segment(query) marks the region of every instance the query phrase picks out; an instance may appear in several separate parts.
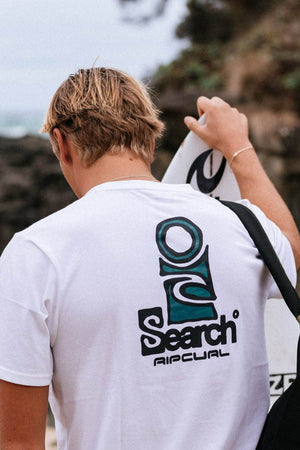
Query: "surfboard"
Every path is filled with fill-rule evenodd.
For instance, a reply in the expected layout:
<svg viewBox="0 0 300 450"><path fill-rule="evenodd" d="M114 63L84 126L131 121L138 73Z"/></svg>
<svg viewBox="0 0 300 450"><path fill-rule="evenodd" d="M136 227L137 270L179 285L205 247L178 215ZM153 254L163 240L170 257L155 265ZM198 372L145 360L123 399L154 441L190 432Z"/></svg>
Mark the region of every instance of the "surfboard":
<svg viewBox="0 0 300 450"><path fill-rule="evenodd" d="M162 182L171 184L190 183L193 188L213 197L223 200L237 200L241 198L237 182L229 165L221 153L211 148L193 132L189 132L187 136L176 153L165 173ZM283 299L271 299L267 301L265 316L266 343L269 362L270 384L270 401L271 405L289 386L296 377L296 350L299 333L299 328L296 321L289 311ZM198 120L201 125L205 123L205 114Z"/></svg>
<svg viewBox="0 0 300 450"><path fill-rule="evenodd" d="M176 153L169 166L161 182L170 183L190 183L196 189L215 198L227 200L237 200L241 198L239 189L233 173L229 165L221 153L217 150L209 148L209 146L193 132L189 132L187 136ZM201 125L205 123L205 114L198 120Z"/></svg>

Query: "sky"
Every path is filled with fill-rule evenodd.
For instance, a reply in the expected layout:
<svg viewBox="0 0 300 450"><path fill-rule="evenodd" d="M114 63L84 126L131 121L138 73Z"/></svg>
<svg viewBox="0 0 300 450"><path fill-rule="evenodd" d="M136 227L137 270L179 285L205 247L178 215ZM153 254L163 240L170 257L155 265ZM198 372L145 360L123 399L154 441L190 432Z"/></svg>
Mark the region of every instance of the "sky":
<svg viewBox="0 0 300 450"><path fill-rule="evenodd" d="M0 110L21 111L46 110L55 91L62 81L80 68L93 66L96 59L96 66L107 66L124 70L139 79L153 72L158 65L172 60L175 56L187 43L174 37L174 30L185 13L185 0L169 0L167 8L163 16L146 24L138 25L126 22L121 18L130 13L136 15L150 11L158 0L142 0L141 7L131 3L126 9L120 8L118 0L1 0L0 33Z"/></svg>

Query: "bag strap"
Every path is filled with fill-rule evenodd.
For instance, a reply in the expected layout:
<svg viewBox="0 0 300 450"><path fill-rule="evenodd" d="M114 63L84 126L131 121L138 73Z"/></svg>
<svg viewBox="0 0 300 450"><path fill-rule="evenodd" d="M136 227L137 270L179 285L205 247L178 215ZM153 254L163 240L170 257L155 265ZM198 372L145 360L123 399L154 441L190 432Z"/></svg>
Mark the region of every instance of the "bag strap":
<svg viewBox="0 0 300 450"><path fill-rule="evenodd" d="M250 236L253 240L262 258L274 279L288 307L299 323L300 323L300 299L296 291L292 285L275 251L268 237L261 224L254 213L244 205L235 202L225 201L222 200L221 203L231 209L239 218L247 230Z"/></svg>

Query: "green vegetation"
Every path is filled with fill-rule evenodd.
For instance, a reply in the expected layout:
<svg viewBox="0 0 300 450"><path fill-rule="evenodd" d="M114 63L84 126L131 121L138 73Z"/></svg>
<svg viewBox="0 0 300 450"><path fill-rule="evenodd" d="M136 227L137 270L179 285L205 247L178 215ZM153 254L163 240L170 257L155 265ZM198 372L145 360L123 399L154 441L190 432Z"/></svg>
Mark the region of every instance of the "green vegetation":
<svg viewBox="0 0 300 450"><path fill-rule="evenodd" d="M160 66L152 78L156 88L160 91L183 89L183 90L192 88L196 86L208 90L215 90L223 88L221 78L218 73L222 65L222 55L220 51L221 47L217 43L207 45L195 44L184 50L178 58L169 64Z"/></svg>
<svg viewBox="0 0 300 450"><path fill-rule="evenodd" d="M217 91L221 95L229 89L249 101L271 102L280 96L285 105L300 112L300 4L298 0L210 0L186 0L186 15L178 25L175 31L177 37L189 40L190 46L183 51L169 64L160 66L151 78L155 89L160 93L180 90L184 92L200 90L209 94ZM156 0L153 4L153 13L149 18L154 18L165 11L167 4L170 8L173 3L166 0ZM142 3L147 0L119 0L120 4L133 3Z"/></svg>
<svg viewBox="0 0 300 450"><path fill-rule="evenodd" d="M179 90L187 91L191 89L212 92L218 91L224 92L228 87L228 80L234 76L239 87L248 100L269 100L280 95L286 104L288 101L293 109L300 110L300 18L300 3L296 0L287 0L283 3L276 0L218 0L187 0L187 15L177 27L176 34L178 38L189 38L190 46L168 65L160 66L153 76L154 87L160 92ZM236 69L240 71L239 77L233 74Z"/></svg>
<svg viewBox="0 0 300 450"><path fill-rule="evenodd" d="M283 85L286 89L294 91L300 89L300 68L298 68L293 71L286 74L283 78Z"/></svg>

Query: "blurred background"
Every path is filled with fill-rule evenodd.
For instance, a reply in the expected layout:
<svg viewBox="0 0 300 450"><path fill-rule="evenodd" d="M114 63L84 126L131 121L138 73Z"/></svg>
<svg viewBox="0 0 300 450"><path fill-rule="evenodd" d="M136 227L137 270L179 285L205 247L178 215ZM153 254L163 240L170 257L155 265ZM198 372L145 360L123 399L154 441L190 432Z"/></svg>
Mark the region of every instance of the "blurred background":
<svg viewBox="0 0 300 450"><path fill-rule="evenodd" d="M80 68L94 65L115 67L126 71L151 87L154 101L160 109L168 129L159 144L153 170L157 177L161 178L171 158L187 132L183 122L184 114L196 114L195 102L199 95L221 96L247 114L250 124L251 138L269 175L289 205L300 226L300 5L297 0L104 0L71 1L5 0L1 5L0 47L1 51L0 158L0 253L14 233L74 200L74 196L61 176L60 169L46 139L38 134L49 103L57 87L67 76Z"/></svg>
<svg viewBox="0 0 300 450"><path fill-rule="evenodd" d="M1 80L0 129L0 253L14 233L76 199L61 175L59 166L46 139L38 134L49 103L57 87L69 74L94 65L118 68L145 82L151 89L154 101L161 110L168 129L157 146L157 154L153 169L155 176L161 178L170 160L187 132L182 119L187 114L196 114L196 100L199 95L219 96L237 107L248 116L252 141L267 172L288 204L300 227L300 4L297 0L94 0L78 1L2 0L0 23ZM56 437L50 436L50 448Z"/></svg>

